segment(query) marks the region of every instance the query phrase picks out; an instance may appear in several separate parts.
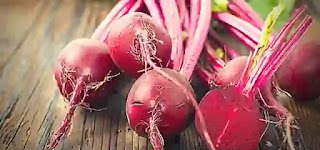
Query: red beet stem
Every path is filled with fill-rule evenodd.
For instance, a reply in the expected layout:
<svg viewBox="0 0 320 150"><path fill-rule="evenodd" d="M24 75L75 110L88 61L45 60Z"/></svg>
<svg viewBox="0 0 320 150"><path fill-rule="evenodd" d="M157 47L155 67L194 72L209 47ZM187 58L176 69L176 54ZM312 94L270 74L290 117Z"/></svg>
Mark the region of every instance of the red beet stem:
<svg viewBox="0 0 320 150"><path fill-rule="evenodd" d="M232 0L232 1L228 3L228 8L231 12L232 13L247 21L253 25L257 28L261 30L263 28L264 22L260 15L254 11L252 7L244 0Z"/></svg>
<svg viewBox="0 0 320 150"><path fill-rule="evenodd" d="M69 108L66 114L62 123L56 131L54 137L47 146L46 150L51 150L55 148L68 133L70 128L72 124L72 118L76 109L76 108L82 101L84 99L79 96L86 95L84 88L85 88L85 84L83 82L81 78L80 79L75 88L69 102Z"/></svg>
<svg viewBox="0 0 320 150"><path fill-rule="evenodd" d="M181 21L181 25L184 29L188 29L189 23L189 14L188 10L186 6L185 0L177 0L177 4L181 20L179 21Z"/></svg>
<svg viewBox="0 0 320 150"><path fill-rule="evenodd" d="M276 50L281 49L286 40L291 28L292 28L293 24L295 21L304 10L304 7L300 7L291 18L287 22L278 35L271 42L268 47L269 54ZM258 56L258 51L255 50L254 53L251 53L249 59L245 72L244 71L243 76L247 76L240 80L239 85L241 87L243 87L248 83L249 79L248 75L250 68L250 67L252 64L252 60L257 54ZM255 68L257 70L265 68L266 62L264 65L262 62L260 66ZM277 51L276 54L272 55L270 59L271 59L277 55ZM251 77L253 78L257 78L259 76L259 72L255 77ZM266 58L261 59L262 60Z"/></svg>
<svg viewBox="0 0 320 150"><path fill-rule="evenodd" d="M134 12L135 12L143 6L143 0L136 0L136 3L130 8L129 13Z"/></svg>
<svg viewBox="0 0 320 150"><path fill-rule="evenodd" d="M195 72L198 77L199 75L200 80L206 85L208 89L212 89L213 88L212 86L214 85L214 81L216 81L216 76L212 73L206 70L202 67L199 65L198 64L195 68Z"/></svg>
<svg viewBox="0 0 320 150"><path fill-rule="evenodd" d="M224 24L226 29L234 35L245 45L253 51L255 48L257 44L257 42L255 42L260 40L258 39L256 38L258 37L253 36L250 34L245 34L248 32L241 32L241 30L236 27L238 26L231 26L227 24ZM306 7L302 6L297 9L296 9L291 18L286 24L285 26L275 38L277 39L279 38L283 38L280 36L283 36L283 32L285 31L290 32L285 29L287 28L291 28L294 22L295 22L305 9L305 8ZM277 40L273 40L270 44L270 46L274 45ZM261 34L261 31L259 31L260 33L258 34ZM273 37L270 38L273 39Z"/></svg>
<svg viewBox="0 0 320 150"><path fill-rule="evenodd" d="M272 45L278 49L271 50L273 49L269 48L268 48L266 52L264 57L261 60L254 71L252 72L246 85L243 90L244 93L248 94L252 93L253 94L257 92L256 90L268 80L270 79L270 78L278 68L284 60L293 49L297 43L302 37L306 32L308 28L311 24L313 20L308 16L307 16L300 25L297 30L289 40L287 43L283 42L275 42L278 44ZM288 35L290 28L288 28L283 32ZM284 40L282 39L276 39L279 40ZM285 44L285 46L282 45Z"/></svg>
<svg viewBox="0 0 320 150"><path fill-rule="evenodd" d="M237 29L231 26L227 25L225 25L225 27L230 33L236 37L246 46L253 51L253 49L254 51L257 44L256 42L243 33Z"/></svg>
<svg viewBox="0 0 320 150"><path fill-rule="evenodd" d="M305 9L304 7L297 8L293 16L286 22L285 26L281 29L280 33L276 36L275 40L271 41L271 42L268 49L269 49L270 53L274 53L273 56L268 59L272 59L277 58L281 51L277 51L280 49L283 49L285 45L286 39L287 41L287 36L289 35L290 31L292 28L294 23L297 19L302 13ZM267 63L261 65L260 67L265 69L265 65L267 65Z"/></svg>
<svg viewBox="0 0 320 150"><path fill-rule="evenodd" d="M181 70L181 74L185 76L188 80L191 78L194 68L196 65L204 45L204 43L207 37L210 26L211 16L211 0L201 0L201 4L200 15L199 20L197 24L197 28L194 35L193 39L190 44L186 46L186 51L183 63Z"/></svg>
<svg viewBox="0 0 320 150"><path fill-rule="evenodd" d="M239 57L239 55L237 51L232 48L225 42L224 42L214 30L210 30L209 33L210 36L216 44L220 47L224 49L227 55L230 59L235 59L233 58Z"/></svg>
<svg viewBox="0 0 320 150"><path fill-rule="evenodd" d="M161 25L164 27L165 27L165 25L162 13L161 12L159 5L157 4L156 0L145 0L144 2L147 7L149 11L151 16Z"/></svg>
<svg viewBox="0 0 320 150"><path fill-rule="evenodd" d="M118 2L108 14L106 17L95 30L91 37L93 39L104 41L105 40L107 36L107 32L106 32L110 25L113 20L117 18L120 14L121 11L123 14L121 16L124 14L123 11L124 10L129 10L134 4L135 3L131 0L124 0L119 2Z"/></svg>
<svg viewBox="0 0 320 150"><path fill-rule="evenodd" d="M160 5L161 7L165 22L166 27L170 36L172 40L172 46L171 59L173 63L173 69L175 70L179 70L182 64L183 58L183 53L184 53L183 49L182 30L180 24L180 20L179 13L176 2L175 0L159 0Z"/></svg>
<svg viewBox="0 0 320 150"><path fill-rule="evenodd" d="M288 34L289 34L290 30L287 30L292 28L294 23L304 11L305 9L306 8L302 6L300 7L299 8L295 10L295 12L292 16L286 23L284 27L284 28L281 29L278 35L277 35L275 39L282 39L280 40L274 40L270 43L270 47L274 47L274 45L278 45L278 43L283 42L285 41Z"/></svg>
<svg viewBox="0 0 320 150"><path fill-rule="evenodd" d="M258 43L260 38L261 34L260 30L244 20L241 19L229 13L213 13L212 17L230 26L235 28L246 35L252 40L256 43Z"/></svg>
<svg viewBox="0 0 320 150"><path fill-rule="evenodd" d="M186 46L188 47L189 43L190 45L192 40L193 42L194 35L197 27L198 19L199 21L200 7L200 0L191 0L190 3L191 3L190 6L191 7L190 10L190 22L188 32L188 38Z"/></svg>
<svg viewBox="0 0 320 150"><path fill-rule="evenodd" d="M213 68L215 70L218 72L219 71L225 66L225 62L218 57L214 51L215 50L211 47L209 42L207 40L205 43L205 51L203 51L206 59L210 64Z"/></svg>
<svg viewBox="0 0 320 150"><path fill-rule="evenodd" d="M285 59L294 48L296 45L307 31L307 30L312 23L313 21L310 16L306 16L305 18L300 25L297 30L292 36L282 50L280 50L273 60L272 60L267 64L271 65L267 67L269 68L266 68L266 72L265 76L263 76L261 75L259 79L257 81L255 86L258 87L259 87L265 83L275 72L280 66Z"/></svg>

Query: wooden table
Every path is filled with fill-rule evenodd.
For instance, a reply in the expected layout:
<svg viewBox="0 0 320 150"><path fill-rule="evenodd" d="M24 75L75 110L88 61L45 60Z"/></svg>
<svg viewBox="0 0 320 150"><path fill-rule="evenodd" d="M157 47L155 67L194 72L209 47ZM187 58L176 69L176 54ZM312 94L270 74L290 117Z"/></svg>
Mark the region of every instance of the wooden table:
<svg viewBox="0 0 320 150"><path fill-rule="evenodd" d="M0 0L0 102L0 150L24 150L42 149L49 138L60 123L67 107L56 86L53 76L53 65L60 50L73 39L90 36L94 29L107 14L114 2L91 0ZM152 149L146 138L140 137L128 128L124 107L126 95L134 80L122 76L115 93L109 98L108 110L93 112L79 108L74 117L74 123L70 136L56 149L72 150L70 149L95 150L99 149L139 150ZM304 141L304 145L298 133L297 143L302 143L304 148L316 150L320 149L320 101L315 101L308 103L295 103L289 99L288 107L295 115L301 127L301 131ZM167 149L196 150L205 149L204 145L196 134L193 124L181 134L175 141L167 142ZM271 125L260 145L259 149L272 149L285 148L281 136L275 127Z"/></svg>

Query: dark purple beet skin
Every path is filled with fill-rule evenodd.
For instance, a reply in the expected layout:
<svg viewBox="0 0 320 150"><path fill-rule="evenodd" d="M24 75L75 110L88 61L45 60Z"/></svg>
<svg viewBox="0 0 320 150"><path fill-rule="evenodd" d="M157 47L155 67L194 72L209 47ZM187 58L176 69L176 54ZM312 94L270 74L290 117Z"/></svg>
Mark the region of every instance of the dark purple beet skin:
<svg viewBox="0 0 320 150"><path fill-rule="evenodd" d="M146 129L149 125L149 118L152 117L151 113L154 109L157 103L160 104L157 106L161 109L159 118L159 122L156 124L161 134L165 139L174 137L186 128L190 122L192 117L193 117L194 111L192 104L189 101L185 93L176 86L173 82L168 80L161 75L155 70L152 70L145 73L137 79L130 91L128 95L126 107L126 111L129 124L131 128L135 131L141 136L147 136ZM194 93L192 88L186 79L185 79L178 73L170 69L161 69L171 76L176 78L180 82L184 85L193 93Z"/></svg>
<svg viewBox="0 0 320 150"><path fill-rule="evenodd" d="M280 87L284 90L288 92L292 95L294 99L299 100L311 100L315 99L320 96L320 42L308 42L298 46L292 52L280 67L276 73L276 77Z"/></svg>
<svg viewBox="0 0 320 150"><path fill-rule="evenodd" d="M57 61L58 62L55 67L54 74L57 84L62 95L69 100L70 95L73 91L71 86L71 82L63 82L61 77L63 68L64 66L68 70L74 70L75 72L68 73L74 78L74 82L78 83L82 81L87 85L103 81L106 76L115 75L118 70L112 61L110 57L108 46L102 42L90 39L79 39L71 42L61 51ZM85 98L84 102L90 105L90 107L94 107L104 100L106 100L106 96L109 94L111 89L114 88L114 80L110 80L112 81L107 81L103 84L96 90L90 90L86 93L89 95ZM79 96L80 99L84 96ZM74 101L79 101L78 99ZM62 87L65 85L65 88Z"/></svg>

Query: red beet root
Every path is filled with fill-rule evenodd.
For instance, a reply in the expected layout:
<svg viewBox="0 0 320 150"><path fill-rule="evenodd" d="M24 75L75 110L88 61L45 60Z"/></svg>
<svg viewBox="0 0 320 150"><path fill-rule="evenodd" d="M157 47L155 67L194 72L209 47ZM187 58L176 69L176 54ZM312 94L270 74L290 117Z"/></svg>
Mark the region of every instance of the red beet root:
<svg viewBox="0 0 320 150"><path fill-rule="evenodd" d="M246 66L248 58L247 56L240 56L242 57L238 57L228 62L226 66L222 69L218 71L216 79L216 84L224 86L233 85L237 84L239 81Z"/></svg>
<svg viewBox="0 0 320 150"><path fill-rule="evenodd" d="M83 100L86 107L88 103L91 107L98 104L106 98L110 91L113 87L114 82L109 81L102 84L105 78L115 74L117 70L110 57L109 51L107 45L103 44L102 42L88 39L79 39L71 42L61 51L57 61L58 62L55 68L55 77L60 91L67 100L70 100L70 97L73 92L76 85L81 82L85 83L88 86L97 87L97 89L87 91L88 96ZM66 78L70 76L70 79ZM101 83L101 85L98 84Z"/></svg>
<svg viewBox="0 0 320 150"><path fill-rule="evenodd" d="M213 142L215 147L220 150L242 149L251 150L255 150L260 140L260 136L261 136L265 128L265 123L259 120L263 118L259 110L258 103L251 98L249 98L239 93L235 87L231 86L226 88L217 90L213 90L206 95L203 99L200 104L200 109L202 110L205 121L208 127L208 132ZM199 125L199 121L196 115L195 125L198 132L203 139L202 129Z"/></svg>
<svg viewBox="0 0 320 150"><path fill-rule="evenodd" d="M103 43L102 42L90 39L79 39L71 42L61 51L54 71L55 78L61 93L69 102L69 109L65 116L64 120L58 129L48 146L47 149L54 149L67 134L71 126L72 122L72 117L74 113L77 106L81 106L91 108L98 106L106 97L112 88L113 82L111 79L115 72L112 72L117 70L110 57L108 49L108 46Z"/></svg>
<svg viewBox="0 0 320 150"><path fill-rule="evenodd" d="M130 127L134 130L140 135L145 136L149 136L151 142L156 149L164 145L163 138L167 139L173 137L177 135L187 127L194 112L193 106L188 98L183 91L175 84L171 81L164 77L155 70L151 70L140 76L131 89L128 95L126 109L127 114ZM174 78L183 85L188 88L189 92L194 93L193 89L185 78L178 73L170 69L163 68L162 70L169 75ZM159 138L152 138L157 137Z"/></svg>
<svg viewBox="0 0 320 150"><path fill-rule="evenodd" d="M295 99L300 100L312 100L320 96L320 91L319 93L320 85L320 47L320 43L314 42L309 42L299 46L295 49L280 67L276 74L276 77L280 87L284 90L289 92Z"/></svg>

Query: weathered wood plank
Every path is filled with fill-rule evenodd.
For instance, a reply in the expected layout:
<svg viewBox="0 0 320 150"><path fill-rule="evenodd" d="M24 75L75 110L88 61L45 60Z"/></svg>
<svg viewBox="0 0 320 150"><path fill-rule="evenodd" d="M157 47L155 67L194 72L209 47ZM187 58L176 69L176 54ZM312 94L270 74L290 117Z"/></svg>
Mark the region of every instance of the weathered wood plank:
<svg viewBox="0 0 320 150"><path fill-rule="evenodd" d="M139 135L138 137L137 133L134 132L133 137L133 149L135 150L139 150Z"/></svg>
<svg viewBox="0 0 320 150"><path fill-rule="evenodd" d="M27 82L23 84L19 83L16 83L16 85L20 85L21 89L17 88L15 89L21 90L19 98L19 102L17 104L15 108L14 114L19 114L14 118L10 119L10 124L16 124L18 119L18 116L24 116L24 114L30 110L29 105L30 99L31 97L35 92L40 82L40 78L42 74L43 71L41 71L37 74L33 75L30 71L33 71L38 68L32 66L31 67L29 63L23 63L25 64L20 64L26 68L24 69L29 71L24 71L22 70L24 75L23 79L26 79L24 80L20 79L20 82L25 82L23 81ZM32 54L27 52L37 53L47 42L40 46L41 45L37 46L38 42L34 41L34 42L36 42L31 44L35 47L29 47L30 49L26 48L21 50L15 55L13 59L22 60L29 59L28 55ZM14 144L14 139L21 126L20 125L16 127L12 128L11 129L11 125L7 125L8 128L3 129L2 132L8 130L15 130L15 132L12 132L8 134L7 139L9 136L11 142L7 143L6 149L7 148L9 148L10 144ZM34 59L30 60L31 63L38 64L36 59ZM19 63L12 63L16 61L10 61L8 65L14 65ZM48 24L45 24L41 27L44 27L50 24L49 22ZM15 72L16 70L11 71L18 74L21 72ZM39 35L40 36L42 36L41 31ZM44 39L48 40L48 37ZM32 89L30 90L25 90L27 89ZM17 93L19 92L15 91L13 91ZM10 134L15 133L12 135Z"/></svg>
<svg viewBox="0 0 320 150"><path fill-rule="evenodd" d="M57 50L62 48L66 43L67 40L69 40L65 38L61 38L61 34L59 32L55 32L55 34L49 34L47 33L52 33L53 28L52 30L53 25L52 21L43 21L45 24L45 22L49 22L46 26L44 23L44 30L39 30L40 32L45 31L44 36L46 40L41 41L46 44L50 43L54 45L54 44L50 38L51 37L56 37L64 42L62 43L64 44L58 44L61 45ZM58 3L55 4L57 5L53 5L52 8L53 9L48 9L48 16L43 15L45 16L42 18L50 18L54 20L55 20L56 17L53 16L57 13L49 12L55 10L56 11L59 7ZM34 52L34 54L37 54L42 55L41 50L43 51L47 51L47 46L42 46L39 46L39 52ZM40 89L54 89L56 88L51 88L55 85L53 82L51 83L43 83L46 85L51 85L51 86L43 88L43 87ZM46 81L51 81L50 79L52 79L52 73L50 70L50 73L45 75L46 79L47 77ZM48 98L43 96L44 97L40 98L36 98L36 100L42 100L42 98L49 99L49 96ZM47 57L48 59L39 59L40 60L48 60L49 58L49 61L51 57L52 59L52 55L49 57ZM34 118L36 114L37 116L38 109L36 109L35 113L33 117ZM41 66L44 68L48 67L48 65L43 65L45 66ZM73 19L68 19L74 22L77 19L71 20ZM70 34L72 30L68 29L69 34ZM38 76L34 76L35 79L39 78ZM40 74L43 71L39 70L38 70ZM29 131L30 125L29 126L27 129L27 131ZM34 63L40 65L43 63ZM32 74L30 72L28 75L32 76ZM45 93L46 91L40 90L40 91ZM60 16L60 18L63 17L65 18L65 16ZM79 13L80 12L76 12L78 16ZM65 36L64 34L64 37L71 37L69 36ZM22 84L24 85L28 85L27 82L26 84ZM37 140L31 140L35 142ZM31 114L29 115L33 114L33 113L28 112ZM28 143L25 143L24 146L25 148L25 145ZM33 144L33 148L35 145L36 144ZM37 40L37 38L33 38L36 40ZM23 129L21 132L22 132L23 135ZM56 1L54 2L58 2L60 1ZM49 51L49 53L50 55L50 52L52 51ZM48 52L44 52L44 53L48 53ZM40 69L42 68L38 68L36 69ZM25 137L23 136L21 135L21 137ZM56 52L55 57L57 54ZM75 28L73 27L72 27L73 29ZM37 86L39 84L38 82ZM37 20L40 21L42 20ZM57 36L52 36L55 35ZM44 38L39 38L42 39ZM31 54L33 53L28 53ZM52 53L51 54L55 54L53 53ZM32 83L31 86L32 88ZM43 101L46 102L48 101Z"/></svg>
<svg viewBox="0 0 320 150"><path fill-rule="evenodd" d="M131 130L127 122L126 123L126 145L125 149L128 150L133 150L133 130Z"/></svg>
<svg viewBox="0 0 320 150"><path fill-rule="evenodd" d="M45 9L47 5L45 6L46 0L40 1L42 0L31 0L27 1L19 0L2 0L0 7L0 18L2 19L2 23L0 24L0 28L3 29L0 38L0 76L2 76L4 66L6 65L8 61L17 51L21 49L22 44L30 34L35 29L35 25L39 22L36 21L40 16ZM24 9L20 9L22 5Z"/></svg>
<svg viewBox="0 0 320 150"><path fill-rule="evenodd" d="M37 62L27 57L36 52L39 51L39 46L36 39L38 38L42 38L41 36L43 35L42 31L47 23L46 23L42 21L40 21L44 19L48 20L46 15L48 15L49 11L44 11L40 17L39 18L39 22L40 23L35 24L35 28L34 29L33 34L29 34L21 43L22 43L18 51L13 55L11 59L5 62L5 66L3 68L3 73L0 80L0 84L2 85L6 85L7 86L2 86L0 87L1 99L3 99L4 100L0 102L0 106L1 110L5 110L4 108L6 105L8 101L6 100L12 95L14 95L14 93L21 93L22 88L17 88L18 84L25 79L26 74L29 73L30 75L29 68L34 70L34 65L33 67L28 63L26 62L30 61L33 63L38 65ZM51 6L51 3L48 3L48 6Z"/></svg>

